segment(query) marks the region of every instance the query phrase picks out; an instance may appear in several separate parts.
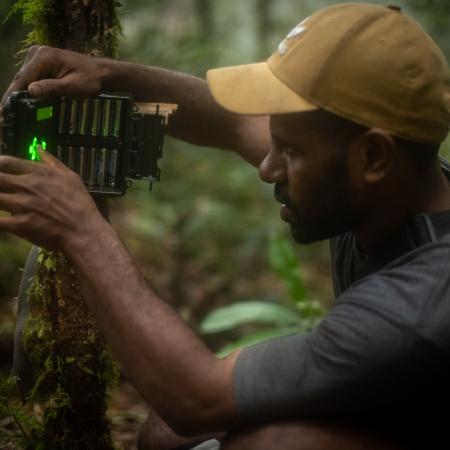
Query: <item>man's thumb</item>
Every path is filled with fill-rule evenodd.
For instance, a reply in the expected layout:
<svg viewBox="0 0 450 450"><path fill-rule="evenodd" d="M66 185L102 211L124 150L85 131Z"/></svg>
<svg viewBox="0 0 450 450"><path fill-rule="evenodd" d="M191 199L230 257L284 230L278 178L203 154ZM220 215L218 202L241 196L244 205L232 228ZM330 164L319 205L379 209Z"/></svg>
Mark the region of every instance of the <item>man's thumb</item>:
<svg viewBox="0 0 450 450"><path fill-rule="evenodd" d="M42 89L39 83L31 83L28 88L28 92L34 97L38 97L42 96Z"/></svg>
<svg viewBox="0 0 450 450"><path fill-rule="evenodd" d="M63 95L64 87L66 87L66 83L61 80L57 79L41 80L31 83L28 87L28 91L32 97L55 97Z"/></svg>

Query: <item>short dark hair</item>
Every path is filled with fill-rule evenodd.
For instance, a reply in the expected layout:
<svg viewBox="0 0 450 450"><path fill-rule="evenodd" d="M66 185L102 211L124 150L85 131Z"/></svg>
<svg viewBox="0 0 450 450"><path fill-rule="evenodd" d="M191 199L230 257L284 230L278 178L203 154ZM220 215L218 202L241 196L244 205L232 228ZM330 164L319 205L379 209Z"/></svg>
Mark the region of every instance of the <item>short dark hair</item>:
<svg viewBox="0 0 450 450"><path fill-rule="evenodd" d="M397 145L402 149L404 154L413 164L415 168L419 170L426 169L437 160L439 153L440 148L440 144L427 144L405 140L399 138L395 138Z"/></svg>
<svg viewBox="0 0 450 450"><path fill-rule="evenodd" d="M413 165L418 170L426 169L437 160L440 148L440 144L428 144L416 142L392 136L396 144L403 152L405 156ZM359 124L336 115L331 115L334 116L332 122L335 127L335 130L339 130L345 138L346 143L352 140L368 131L370 128L364 125Z"/></svg>

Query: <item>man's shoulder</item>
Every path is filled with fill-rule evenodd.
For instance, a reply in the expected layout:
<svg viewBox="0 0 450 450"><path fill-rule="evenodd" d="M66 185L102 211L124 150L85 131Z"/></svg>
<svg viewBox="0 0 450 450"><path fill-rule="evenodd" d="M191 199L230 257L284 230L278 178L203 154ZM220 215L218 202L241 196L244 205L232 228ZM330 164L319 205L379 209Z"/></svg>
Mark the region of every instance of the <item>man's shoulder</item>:
<svg viewBox="0 0 450 450"><path fill-rule="evenodd" d="M418 214L413 216L401 227L388 235L373 249L368 254L364 254L358 247L355 236L350 232L343 234L332 239L330 243L333 279L336 297L343 293L356 282L380 271L408 263L411 259L422 258L425 265L432 267L435 263L434 254L438 258L442 253L448 256L450 237L450 210L431 214ZM412 269L416 266L412 264Z"/></svg>
<svg viewBox="0 0 450 450"><path fill-rule="evenodd" d="M337 299L337 304L347 304L358 311L369 309L386 320L395 322L399 328L406 329L449 354L450 330L449 322L450 318L450 237L421 246L411 251L398 258L379 271L357 281Z"/></svg>

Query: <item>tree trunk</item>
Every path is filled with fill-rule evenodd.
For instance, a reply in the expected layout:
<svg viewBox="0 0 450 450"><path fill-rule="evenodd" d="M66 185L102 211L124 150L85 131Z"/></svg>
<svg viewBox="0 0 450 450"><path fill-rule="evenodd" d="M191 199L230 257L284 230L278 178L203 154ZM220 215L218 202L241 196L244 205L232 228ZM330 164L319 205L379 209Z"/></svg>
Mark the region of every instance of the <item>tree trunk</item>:
<svg viewBox="0 0 450 450"><path fill-rule="evenodd" d="M108 389L116 376L116 370L109 351L95 325L93 318L85 306L76 275L66 258L61 254L54 254L43 250L39 253L37 273L27 293L31 309L23 334L23 347L31 363L34 385L28 397L29 401L37 404L42 416L42 426L32 431L30 448L84 450L89 449L110 450L114 448L111 437L109 422L106 416L106 398ZM30 35L35 42L95 55L114 56L119 28L116 12L117 1L107 0L20 0L15 7L31 15L34 28ZM107 203L98 201L97 205L106 218L108 213Z"/></svg>
<svg viewBox="0 0 450 450"><path fill-rule="evenodd" d="M116 13L116 7L120 4L113 0L46 0L51 6L47 11L49 23L47 44L53 46L72 50L83 53L88 53L93 55L114 57L117 49L117 39L120 28Z"/></svg>
<svg viewBox="0 0 450 450"><path fill-rule="evenodd" d="M268 57L271 50L271 46L269 44L269 40L270 34L273 29L273 22L271 16L271 9L273 5L273 0L258 0L256 4L257 22L257 32L259 44L259 51L261 58L265 59Z"/></svg>

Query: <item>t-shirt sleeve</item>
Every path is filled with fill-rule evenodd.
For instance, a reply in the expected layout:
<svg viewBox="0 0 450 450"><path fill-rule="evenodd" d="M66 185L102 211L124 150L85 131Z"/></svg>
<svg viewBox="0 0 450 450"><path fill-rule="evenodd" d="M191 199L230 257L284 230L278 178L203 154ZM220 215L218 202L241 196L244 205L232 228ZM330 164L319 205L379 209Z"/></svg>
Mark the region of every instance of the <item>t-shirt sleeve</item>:
<svg viewBox="0 0 450 450"><path fill-rule="evenodd" d="M295 334L248 348L242 351L237 361L234 377L234 390L237 412L242 422L256 422L302 416L329 415L381 414L387 408L406 407L417 399L427 382L437 382L436 373L448 376L448 354L439 344L448 345L448 322L450 315L448 300L449 259L447 251L441 253L435 266L421 256L389 271L384 271L360 281L338 298L335 305L314 331L307 334ZM442 324L434 324L435 336L430 335L426 322L429 313L434 316L442 313Z"/></svg>

